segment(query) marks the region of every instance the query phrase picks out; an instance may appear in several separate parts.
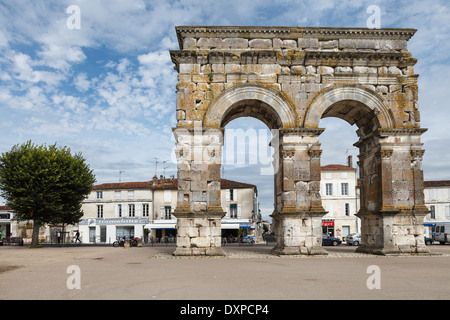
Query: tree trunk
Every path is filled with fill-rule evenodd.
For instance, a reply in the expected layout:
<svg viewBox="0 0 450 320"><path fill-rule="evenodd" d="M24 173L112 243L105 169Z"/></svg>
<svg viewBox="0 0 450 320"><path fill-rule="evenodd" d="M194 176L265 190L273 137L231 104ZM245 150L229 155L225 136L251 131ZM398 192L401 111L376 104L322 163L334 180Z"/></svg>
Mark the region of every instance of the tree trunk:
<svg viewBox="0 0 450 320"><path fill-rule="evenodd" d="M39 244L39 230L41 225L39 222L35 221L33 223L33 228L32 239L30 247L33 248L38 248Z"/></svg>

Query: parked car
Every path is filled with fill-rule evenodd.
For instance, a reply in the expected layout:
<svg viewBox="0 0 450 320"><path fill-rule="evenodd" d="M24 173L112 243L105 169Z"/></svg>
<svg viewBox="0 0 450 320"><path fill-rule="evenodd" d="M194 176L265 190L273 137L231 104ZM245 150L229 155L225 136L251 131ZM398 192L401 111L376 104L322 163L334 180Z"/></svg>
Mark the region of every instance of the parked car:
<svg viewBox="0 0 450 320"><path fill-rule="evenodd" d="M450 242L450 238L446 236L450 233L450 222L438 222L440 223L436 223L436 225L434 229L434 234L433 239L443 245L449 242Z"/></svg>
<svg viewBox="0 0 450 320"><path fill-rule="evenodd" d="M430 237L426 237L424 238L425 242L426 245L430 245L433 244L433 239L429 238Z"/></svg>
<svg viewBox="0 0 450 320"><path fill-rule="evenodd" d="M336 246L342 243L342 241L340 239L332 237L326 234L323 234L322 239L322 245L331 245Z"/></svg>
<svg viewBox="0 0 450 320"><path fill-rule="evenodd" d="M361 241L361 234L357 233L353 233L351 234L350 234L346 237L346 241L348 245L351 245L356 246L360 245Z"/></svg>

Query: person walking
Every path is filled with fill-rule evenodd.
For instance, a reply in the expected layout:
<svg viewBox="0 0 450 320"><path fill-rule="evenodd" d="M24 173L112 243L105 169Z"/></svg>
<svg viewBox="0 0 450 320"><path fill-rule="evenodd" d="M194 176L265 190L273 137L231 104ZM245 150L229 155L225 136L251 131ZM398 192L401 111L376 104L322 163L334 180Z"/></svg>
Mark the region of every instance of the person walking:
<svg viewBox="0 0 450 320"><path fill-rule="evenodd" d="M78 240L80 243L81 245L81 241L79 237L80 235L79 230L77 230L76 235L75 244Z"/></svg>

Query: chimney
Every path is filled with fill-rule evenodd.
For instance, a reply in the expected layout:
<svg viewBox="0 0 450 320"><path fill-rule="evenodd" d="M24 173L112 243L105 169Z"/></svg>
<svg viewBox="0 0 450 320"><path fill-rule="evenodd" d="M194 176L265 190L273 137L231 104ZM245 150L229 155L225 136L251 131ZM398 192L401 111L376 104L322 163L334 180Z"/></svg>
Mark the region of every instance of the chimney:
<svg viewBox="0 0 450 320"><path fill-rule="evenodd" d="M156 174L153 178L153 184L154 186L157 185L157 178Z"/></svg>
<svg viewBox="0 0 450 320"><path fill-rule="evenodd" d="M350 154L348 157L348 165L347 163L348 167L353 167L352 162L352 157Z"/></svg>

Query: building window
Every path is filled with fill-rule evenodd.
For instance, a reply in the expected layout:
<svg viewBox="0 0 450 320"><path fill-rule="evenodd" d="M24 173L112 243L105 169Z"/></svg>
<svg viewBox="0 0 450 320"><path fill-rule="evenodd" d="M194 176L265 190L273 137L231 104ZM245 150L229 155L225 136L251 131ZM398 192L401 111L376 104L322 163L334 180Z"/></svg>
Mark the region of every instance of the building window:
<svg viewBox="0 0 450 320"><path fill-rule="evenodd" d="M122 217L122 204L118 204L118 217Z"/></svg>
<svg viewBox="0 0 450 320"><path fill-rule="evenodd" d="M164 209L164 215L166 220L170 220L171 218L171 206L165 206Z"/></svg>
<svg viewBox="0 0 450 320"><path fill-rule="evenodd" d="M149 215L149 204L144 204L142 205L143 207L143 215L144 217L148 217Z"/></svg>
<svg viewBox="0 0 450 320"><path fill-rule="evenodd" d="M128 211L129 217L135 217L135 205L133 204L131 204L127 207L129 208Z"/></svg>
<svg viewBox="0 0 450 320"><path fill-rule="evenodd" d="M234 201L235 196L234 195L234 189L230 189L230 201Z"/></svg>
<svg viewBox="0 0 450 320"><path fill-rule="evenodd" d="M97 196L97 199L102 199L103 197L102 191L98 191L96 192Z"/></svg>
<svg viewBox="0 0 450 320"><path fill-rule="evenodd" d="M430 218L432 219L436 219L435 212L435 207L436 206L432 205L430 207Z"/></svg>
<svg viewBox="0 0 450 320"><path fill-rule="evenodd" d="M97 208L97 218L103 218L103 205L98 205Z"/></svg>
<svg viewBox="0 0 450 320"><path fill-rule="evenodd" d="M348 195L348 183L342 183L341 186L341 195Z"/></svg>
<svg viewBox="0 0 450 320"><path fill-rule="evenodd" d="M349 203L345 203L345 216L349 216L350 214L350 205Z"/></svg>
<svg viewBox="0 0 450 320"><path fill-rule="evenodd" d="M326 195L331 196L332 194L332 185L331 183L327 183L326 186Z"/></svg>
<svg viewBox="0 0 450 320"><path fill-rule="evenodd" d="M230 218L237 218L237 204L230 204Z"/></svg>
<svg viewBox="0 0 450 320"><path fill-rule="evenodd" d="M437 200L437 190L435 189L429 189L429 192L430 200Z"/></svg>

